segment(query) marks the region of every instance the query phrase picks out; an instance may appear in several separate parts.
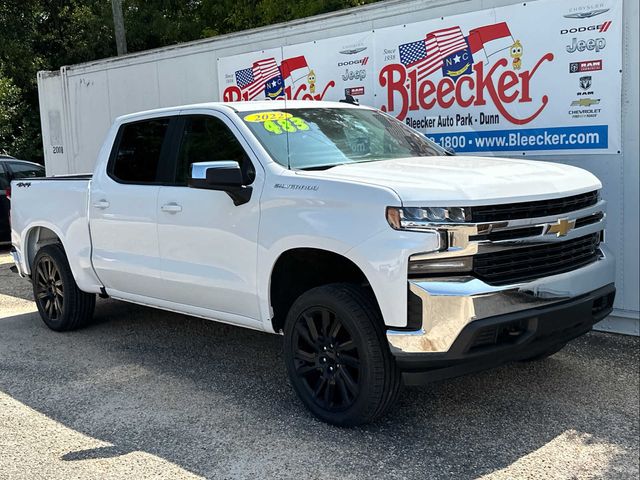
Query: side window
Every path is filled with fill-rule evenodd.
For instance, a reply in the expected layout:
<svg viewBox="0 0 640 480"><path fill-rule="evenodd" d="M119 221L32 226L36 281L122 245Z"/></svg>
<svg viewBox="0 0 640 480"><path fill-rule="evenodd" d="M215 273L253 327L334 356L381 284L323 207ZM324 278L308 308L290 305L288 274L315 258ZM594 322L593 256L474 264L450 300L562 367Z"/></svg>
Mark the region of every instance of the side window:
<svg viewBox="0 0 640 480"><path fill-rule="evenodd" d="M0 162L0 190L5 191L3 190L9 187L9 176L2 162Z"/></svg>
<svg viewBox="0 0 640 480"><path fill-rule="evenodd" d="M226 161L235 160L240 164L246 185L252 183L255 177L255 170L241 144L223 121L215 117L202 115L186 117L177 159L176 180L176 185L187 185L191 164L199 162Z"/></svg>
<svg viewBox="0 0 640 480"><path fill-rule="evenodd" d="M167 133L170 120L169 118L159 118L126 124L121 128L117 150L111 160L109 174L117 180L127 183L137 183L142 184L158 182L158 172L162 147Z"/></svg>
<svg viewBox="0 0 640 480"><path fill-rule="evenodd" d="M8 165L12 173L12 178L15 179L29 178L40 177L45 177L45 172L44 167L39 166L26 163L14 162L7 162Z"/></svg>

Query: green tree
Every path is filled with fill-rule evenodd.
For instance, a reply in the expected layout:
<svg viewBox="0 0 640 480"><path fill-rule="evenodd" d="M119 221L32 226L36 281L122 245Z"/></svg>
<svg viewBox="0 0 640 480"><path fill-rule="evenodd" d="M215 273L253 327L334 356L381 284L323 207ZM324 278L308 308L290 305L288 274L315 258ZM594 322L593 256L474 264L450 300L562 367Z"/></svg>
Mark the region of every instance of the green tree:
<svg viewBox="0 0 640 480"><path fill-rule="evenodd" d="M58 70L61 66L96 60L115 55L115 44L110 0L0 0L0 148L17 157L37 161L43 161L36 78L38 70ZM307 0L303 2L287 0L123 0L123 10L129 53L267 25L369 3L377 0Z"/></svg>

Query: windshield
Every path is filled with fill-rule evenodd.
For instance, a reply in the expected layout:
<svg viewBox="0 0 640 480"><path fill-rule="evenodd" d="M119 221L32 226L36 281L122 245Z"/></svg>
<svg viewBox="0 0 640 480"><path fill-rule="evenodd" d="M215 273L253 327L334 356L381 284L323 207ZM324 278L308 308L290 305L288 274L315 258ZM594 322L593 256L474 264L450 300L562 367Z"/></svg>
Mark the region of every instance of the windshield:
<svg viewBox="0 0 640 480"><path fill-rule="evenodd" d="M284 166L297 169L323 169L342 164L384 160L398 158L436 156L447 155L446 151L396 119L375 110L352 108L305 108L301 109L264 110L249 112L239 112L239 115L275 161Z"/></svg>

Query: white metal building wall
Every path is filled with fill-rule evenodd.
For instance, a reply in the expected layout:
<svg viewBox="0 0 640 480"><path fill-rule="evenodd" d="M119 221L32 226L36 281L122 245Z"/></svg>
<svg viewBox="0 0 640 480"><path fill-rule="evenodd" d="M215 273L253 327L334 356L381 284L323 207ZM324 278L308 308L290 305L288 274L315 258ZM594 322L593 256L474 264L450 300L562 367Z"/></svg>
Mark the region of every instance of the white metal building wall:
<svg viewBox="0 0 640 480"><path fill-rule="evenodd" d="M369 31L378 28L464 13L516 3L508 0L393 0L300 20L140 53L62 68L57 72L40 72L38 78L45 161L48 174L92 172L97 152L111 123L118 115L160 107L218 100L217 58L230 55L353 33ZM536 158L576 165L590 170L604 182L603 195L609 202L607 240L616 255L618 264L616 281L618 289L614 314L599 324L598 328L639 335L639 185L639 74L638 0L624 0L622 125L623 149L620 155L584 155L536 156Z"/></svg>

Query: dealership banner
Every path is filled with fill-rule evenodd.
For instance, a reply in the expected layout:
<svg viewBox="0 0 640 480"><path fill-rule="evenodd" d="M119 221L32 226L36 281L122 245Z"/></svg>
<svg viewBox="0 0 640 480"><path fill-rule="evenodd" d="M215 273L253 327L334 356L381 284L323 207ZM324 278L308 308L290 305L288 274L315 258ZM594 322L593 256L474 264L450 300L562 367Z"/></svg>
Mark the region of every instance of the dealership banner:
<svg viewBox="0 0 640 480"><path fill-rule="evenodd" d="M310 42L222 58L218 62L220 98L226 101L268 99L339 100L350 94L363 104L372 105L392 115L441 145L459 152L477 153L512 152L523 154L575 153L619 153L621 144L622 6L622 0L540 0Z"/></svg>

